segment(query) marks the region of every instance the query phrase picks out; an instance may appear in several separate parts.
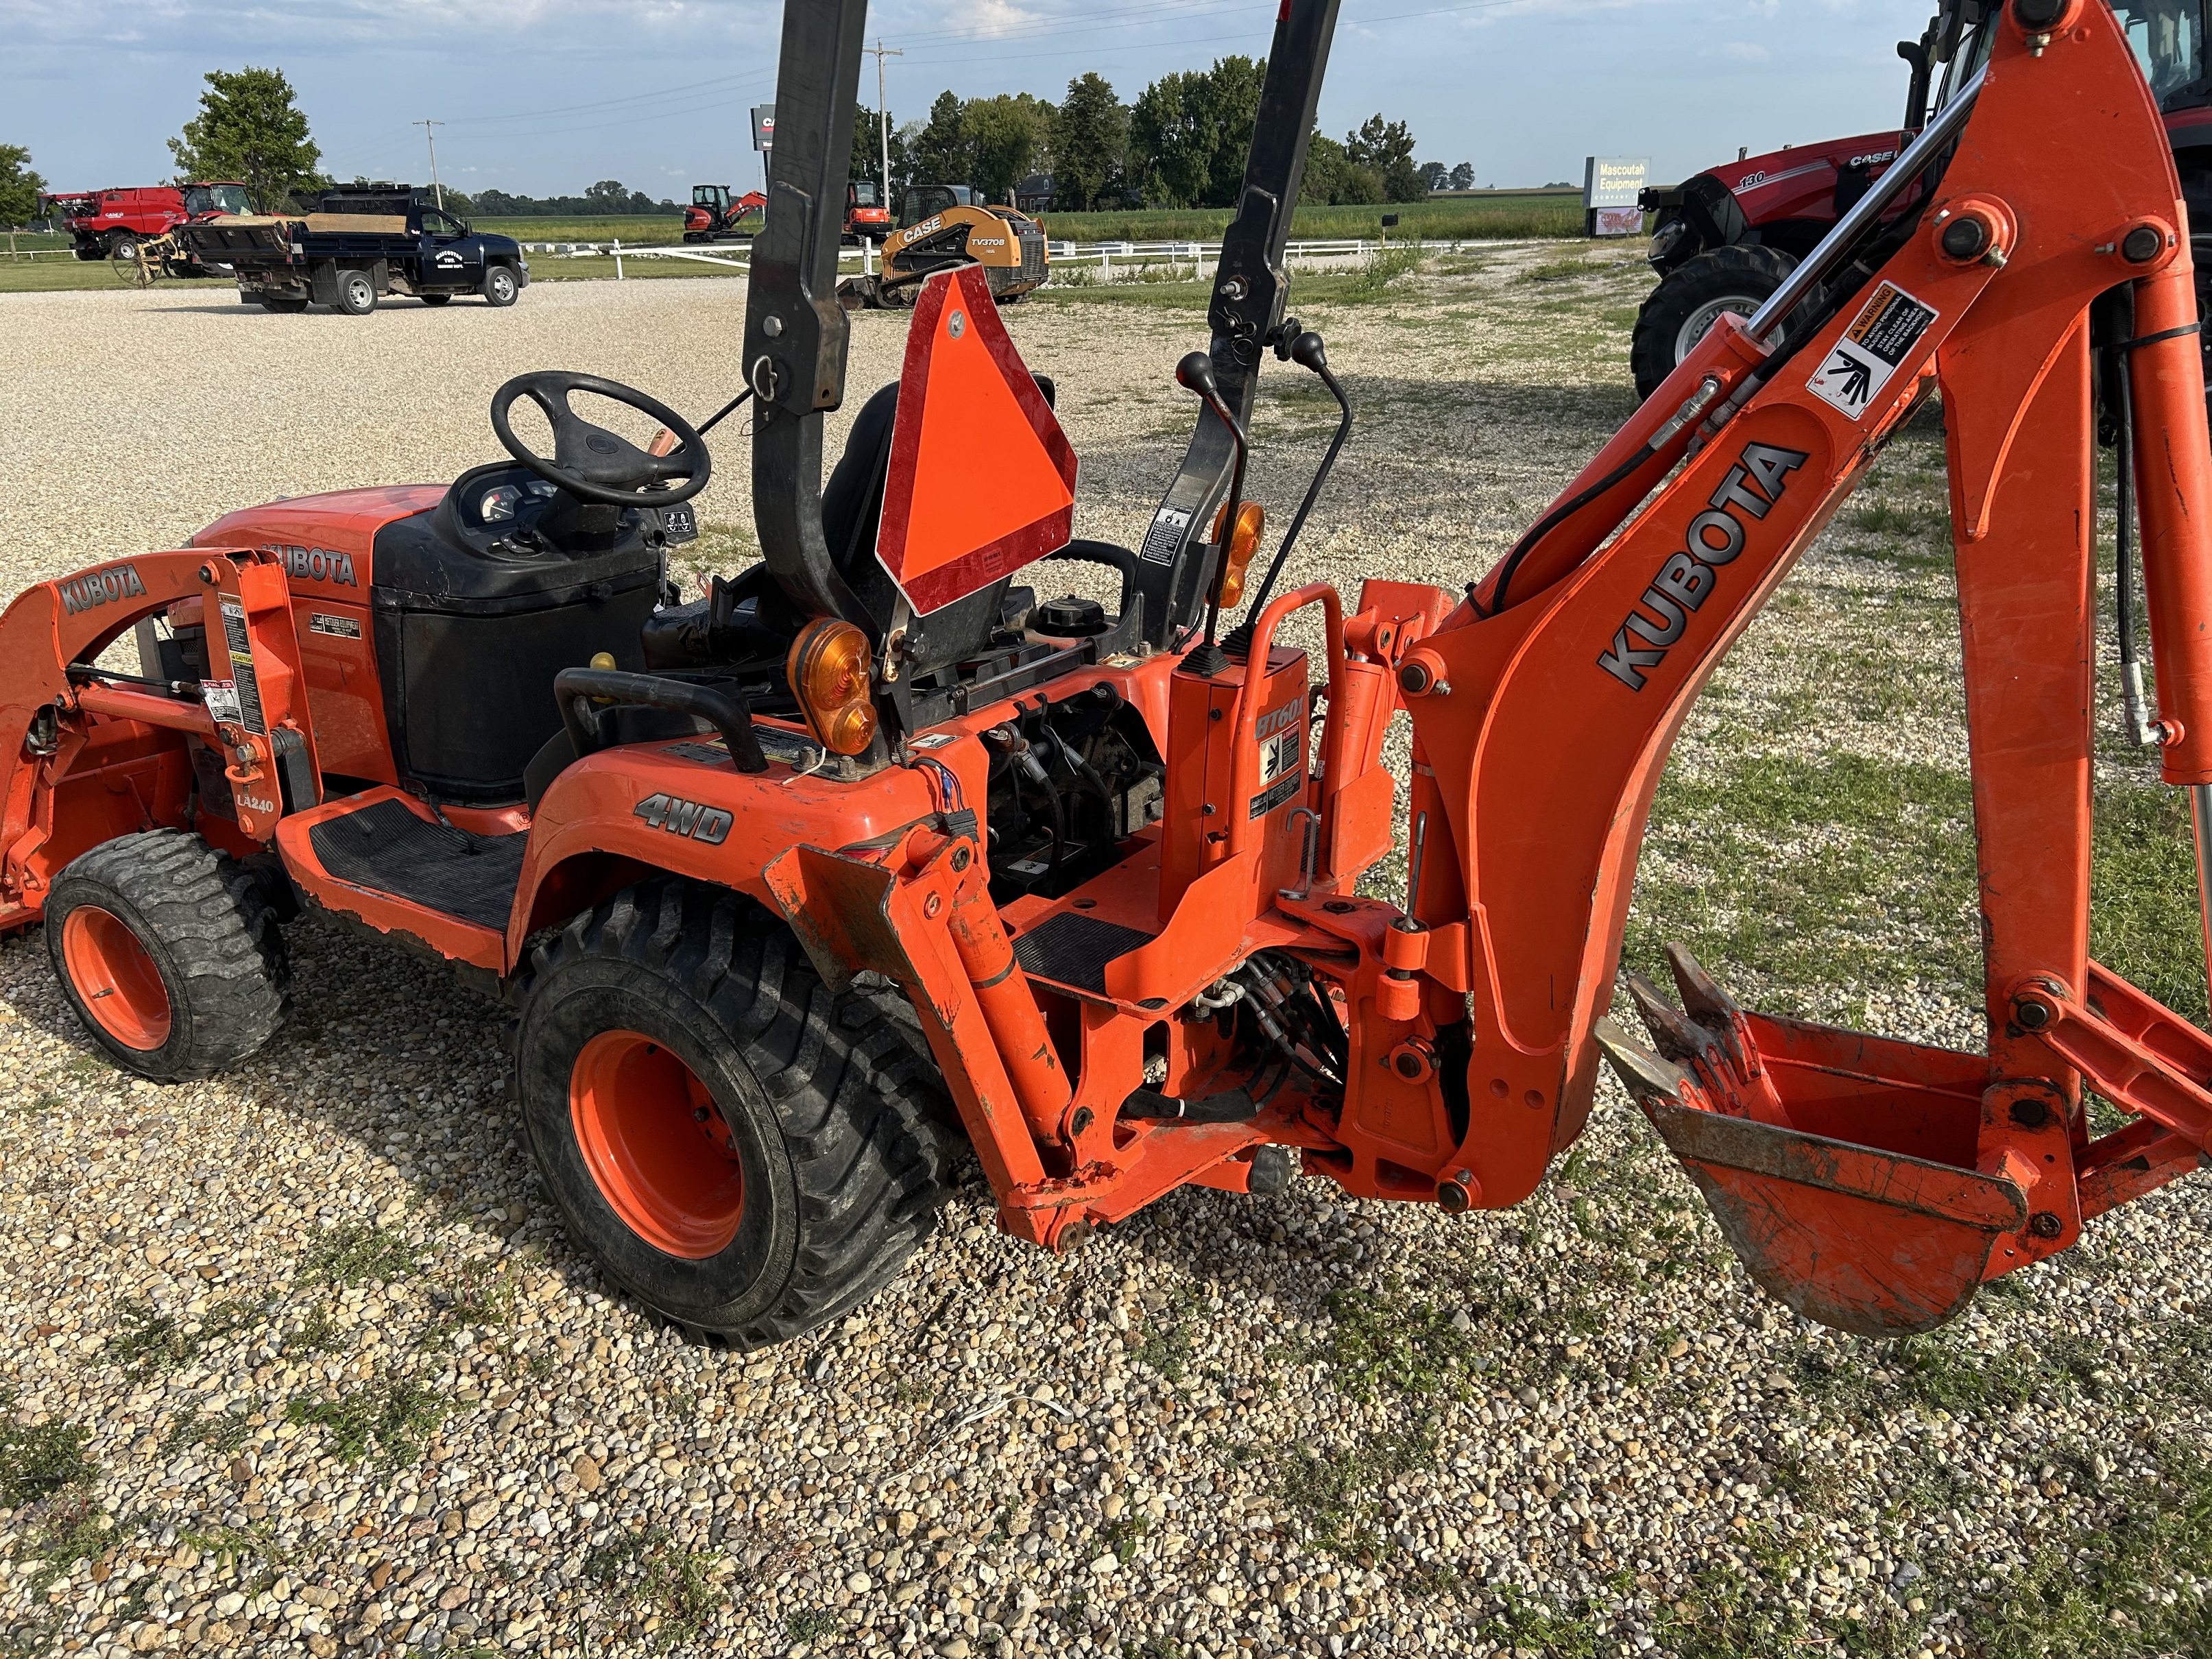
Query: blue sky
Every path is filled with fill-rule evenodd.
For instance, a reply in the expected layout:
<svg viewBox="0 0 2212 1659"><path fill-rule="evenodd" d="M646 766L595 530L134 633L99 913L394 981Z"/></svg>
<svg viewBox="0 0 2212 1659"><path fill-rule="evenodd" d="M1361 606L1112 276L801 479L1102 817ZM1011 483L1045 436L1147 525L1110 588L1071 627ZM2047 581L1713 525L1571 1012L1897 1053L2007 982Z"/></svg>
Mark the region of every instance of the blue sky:
<svg viewBox="0 0 2212 1659"><path fill-rule="evenodd" d="M680 200L696 179L755 180L744 109L772 97L780 5L768 0L0 0L0 28L15 50L0 106L0 141L23 143L56 189L154 182L169 172L165 141L191 115L203 72L249 64L280 66L293 80L331 172L406 179L427 176L420 118L437 118L441 172L448 184L534 194L569 193L605 177ZM1485 185L1579 179L1585 154L1650 155L1656 176L1672 179L1751 150L1871 131L1898 120L1906 78L1893 44L1925 27L1926 0L1346 0L1321 112L1323 131L1339 135L1377 109L1412 125L1423 161L1470 161ZM1275 0L885 0L871 15L871 33L907 55L888 62L893 118L916 118L945 88L967 96L1024 90L1057 99L1073 75L1096 69L1127 100L1158 74L1267 50ZM863 96L874 102L873 59L864 60Z"/></svg>

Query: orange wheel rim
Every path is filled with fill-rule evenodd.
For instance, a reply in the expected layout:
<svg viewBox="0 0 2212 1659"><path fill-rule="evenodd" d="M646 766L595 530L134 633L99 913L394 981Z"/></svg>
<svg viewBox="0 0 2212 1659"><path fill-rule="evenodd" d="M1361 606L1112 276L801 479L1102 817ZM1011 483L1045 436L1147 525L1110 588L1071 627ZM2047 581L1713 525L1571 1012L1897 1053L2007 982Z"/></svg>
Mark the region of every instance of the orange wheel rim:
<svg viewBox="0 0 2212 1659"><path fill-rule="evenodd" d="M62 923L63 955L72 984L94 1019L106 1034L127 1048L144 1051L158 1050L168 1041L173 1024L170 1000L158 967L129 925L112 912L91 904L71 909Z"/></svg>
<svg viewBox="0 0 2212 1659"><path fill-rule="evenodd" d="M570 1106L574 1131L588 1168L603 1197L630 1231L666 1255L690 1260L705 1260L725 1250L737 1232L744 1204L742 1169L728 1128L703 1082L666 1047L637 1032L614 1029L592 1036L579 1053L570 1076Z"/></svg>

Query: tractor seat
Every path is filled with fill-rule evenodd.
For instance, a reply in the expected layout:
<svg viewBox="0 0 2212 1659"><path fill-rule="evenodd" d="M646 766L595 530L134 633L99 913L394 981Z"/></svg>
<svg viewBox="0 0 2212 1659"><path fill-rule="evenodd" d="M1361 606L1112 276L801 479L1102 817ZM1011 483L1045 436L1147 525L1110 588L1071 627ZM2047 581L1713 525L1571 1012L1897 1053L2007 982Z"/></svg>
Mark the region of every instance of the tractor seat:
<svg viewBox="0 0 2212 1659"><path fill-rule="evenodd" d="M900 385L894 380L871 396L855 419L845 448L822 489L822 526L833 567L858 601L863 615L854 618L879 640L890 628L899 596L896 587L876 556L875 544L890 459ZM648 670L696 670L763 659L787 647L805 619L791 606L763 563L719 586L723 614L717 619L712 599L657 612L644 626L641 641ZM924 644L910 671L921 674L987 652L1016 592L1004 577L971 596L928 614L919 632ZM1036 377L1049 404L1055 391L1048 377Z"/></svg>

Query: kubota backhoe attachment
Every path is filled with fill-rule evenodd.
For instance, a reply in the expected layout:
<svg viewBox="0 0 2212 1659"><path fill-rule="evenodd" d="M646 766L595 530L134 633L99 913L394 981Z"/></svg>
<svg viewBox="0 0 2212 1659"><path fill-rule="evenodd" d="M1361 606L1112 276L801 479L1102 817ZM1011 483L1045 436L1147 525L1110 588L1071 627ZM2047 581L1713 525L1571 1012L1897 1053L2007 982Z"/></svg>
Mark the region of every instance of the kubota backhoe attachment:
<svg viewBox="0 0 2212 1659"><path fill-rule="evenodd" d="M2069 1246L2086 1216L2196 1166L2212 1136L2212 1041L2087 959L2095 508L2088 307L2117 284L2133 291L2130 410L2166 780L2194 790L2211 778L2211 485L2185 227L2156 112L2112 14L2087 0L2014 0L1987 65L1748 325L1726 319L1455 615L1421 645L1418 679L1452 691L1411 696L1417 756L1413 806L1451 823L1462 859L1415 902L1424 915L1474 918L1472 1100L1526 1101L1528 1116L1477 1111L1459 1156L1489 1203L1517 1198L1580 1127L1601 1050L1692 1172L1754 1278L1802 1313L1869 1334L1923 1330L1957 1311L1980 1282ZM1684 1008L1632 978L1652 1049L1605 1019L1639 834L1672 737L1718 658L1918 400L1940 388L1946 417L1986 959L1989 1054L1973 1056L1743 1012L1684 955L1673 958ZM2081 1101L2084 1082L2140 1119L2117 1135L2092 1139ZM1918 218L1883 227L1887 202L1917 181L1930 199ZM1679 455L1681 467L1622 529L1623 517Z"/></svg>

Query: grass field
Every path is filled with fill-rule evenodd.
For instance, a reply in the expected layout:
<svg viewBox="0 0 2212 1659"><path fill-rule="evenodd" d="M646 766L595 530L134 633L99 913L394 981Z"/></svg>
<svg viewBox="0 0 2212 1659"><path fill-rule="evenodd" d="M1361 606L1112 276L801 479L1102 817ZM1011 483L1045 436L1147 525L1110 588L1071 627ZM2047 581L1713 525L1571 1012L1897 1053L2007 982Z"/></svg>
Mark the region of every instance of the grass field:
<svg viewBox="0 0 2212 1659"><path fill-rule="evenodd" d="M524 242L610 242L617 239L627 246L655 246L677 242L682 231L682 218L647 216L612 216L592 218L478 217L469 220L474 230L509 236Z"/></svg>
<svg viewBox="0 0 2212 1659"><path fill-rule="evenodd" d="M1394 234L1432 240L1468 240L1574 235L1583 225L1578 191L1516 192L1459 197L1414 204L1299 208L1293 218L1293 238L1325 239L1380 236L1383 215L1396 215L1401 221ZM1042 216L1054 240L1141 241L1218 238L1231 217L1227 210L1161 210L1083 214L1051 212ZM652 217L613 216L592 219L483 218L471 222L474 228L530 241L611 241L645 246L678 239L681 222Z"/></svg>
<svg viewBox="0 0 2212 1659"><path fill-rule="evenodd" d="M1427 240L1471 240L1575 235L1583 223L1578 191L1459 197L1414 204L1348 206L1301 206L1293 215L1291 239L1329 240L1381 236L1384 215L1395 215L1400 222L1391 234ZM1087 214L1051 213L1043 217L1054 240L1141 241L1183 239L1212 240L1221 235L1231 216L1225 210L1163 210Z"/></svg>

